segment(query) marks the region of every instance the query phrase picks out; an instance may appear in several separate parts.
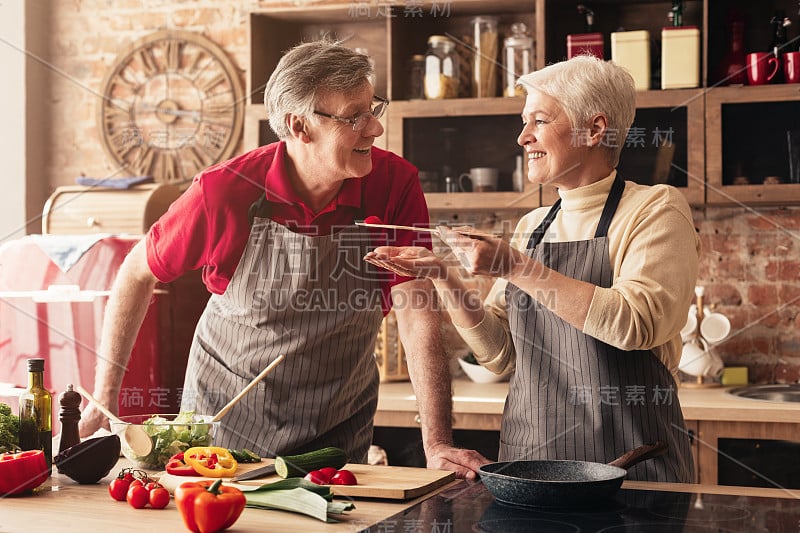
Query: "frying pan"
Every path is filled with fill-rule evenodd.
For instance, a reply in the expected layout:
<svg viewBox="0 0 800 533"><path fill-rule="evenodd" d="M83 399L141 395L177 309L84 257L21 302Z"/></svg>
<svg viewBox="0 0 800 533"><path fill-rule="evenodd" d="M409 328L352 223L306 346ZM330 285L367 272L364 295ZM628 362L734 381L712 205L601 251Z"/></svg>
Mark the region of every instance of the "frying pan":
<svg viewBox="0 0 800 533"><path fill-rule="evenodd" d="M608 464L581 461L559 460L528 460L490 463L480 467L479 475L483 483L499 502L508 504L529 507L578 507L612 499L620 487L629 467L648 459L662 455L668 450L666 444L658 442L650 445L644 445L634 449Z"/></svg>

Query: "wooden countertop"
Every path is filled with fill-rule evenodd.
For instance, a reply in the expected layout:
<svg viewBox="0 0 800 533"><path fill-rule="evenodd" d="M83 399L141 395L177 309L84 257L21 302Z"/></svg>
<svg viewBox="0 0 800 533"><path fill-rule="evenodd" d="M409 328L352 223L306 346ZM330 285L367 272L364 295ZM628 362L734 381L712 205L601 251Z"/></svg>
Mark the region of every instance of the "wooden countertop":
<svg viewBox="0 0 800 533"><path fill-rule="evenodd" d="M136 510L126 503L113 500L108 493L108 484L124 466L132 466L124 457L105 479L94 485L80 485L53 469L54 473L50 480L36 490L35 495L28 495L0 498L0 532L23 531L116 531L187 531L173 499L162 511L149 508ZM312 532L335 532L344 531L351 533L370 527L442 490L446 490L461 482L456 480L438 490L416 499L405 501L356 499L355 507L340 523L325 523L303 515L289 512L246 508L231 530L238 533L271 531Z"/></svg>
<svg viewBox="0 0 800 533"><path fill-rule="evenodd" d="M727 393L732 387L696 388L680 387L677 392L685 420L739 421L744 422L776 422L797 423L800 418L800 403L781 403L740 398ZM508 388L508 382L480 384L462 378L455 378L453 382L453 411L456 418L460 415L466 415L492 421L501 416ZM416 398L409 382L382 382L380 387L376 425L396 420L399 413L417 413Z"/></svg>

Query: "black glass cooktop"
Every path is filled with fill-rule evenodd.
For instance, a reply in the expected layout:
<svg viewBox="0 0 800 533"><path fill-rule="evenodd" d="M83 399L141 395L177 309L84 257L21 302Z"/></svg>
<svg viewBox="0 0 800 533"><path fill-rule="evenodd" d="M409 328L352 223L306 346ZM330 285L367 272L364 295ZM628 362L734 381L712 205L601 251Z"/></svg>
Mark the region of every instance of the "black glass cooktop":
<svg viewBox="0 0 800 533"><path fill-rule="evenodd" d="M567 533L590 532L616 533L629 532L678 533L709 532L800 533L800 500L794 499L635 490L619 490L614 501L601 504L594 508L570 508L568 501L562 509L532 509L515 507L500 503L479 483L461 485L432 497L365 530L371 533L400 532L404 533L519 532L562 532Z"/></svg>

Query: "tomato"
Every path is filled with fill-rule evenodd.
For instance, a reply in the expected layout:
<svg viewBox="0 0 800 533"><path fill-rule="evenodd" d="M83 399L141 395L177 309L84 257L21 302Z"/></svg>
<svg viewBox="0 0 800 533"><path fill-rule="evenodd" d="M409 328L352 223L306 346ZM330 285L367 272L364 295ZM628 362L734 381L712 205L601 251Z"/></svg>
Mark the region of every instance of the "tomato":
<svg viewBox="0 0 800 533"><path fill-rule="evenodd" d="M159 485L151 490L149 493L149 503L152 508L156 509L160 509L165 508L169 504L170 498L169 492L164 488Z"/></svg>
<svg viewBox="0 0 800 533"><path fill-rule="evenodd" d="M149 491L143 486L141 484L137 485L133 481L126 495L126 499L131 506L137 509L145 508L149 500Z"/></svg>
<svg viewBox="0 0 800 533"><path fill-rule="evenodd" d="M330 483L330 478L328 477L319 470L313 470L307 474L304 478L306 480L319 485L326 485Z"/></svg>
<svg viewBox="0 0 800 533"><path fill-rule="evenodd" d="M123 478L117 478L112 480L108 488L109 493L112 498L118 501L125 501L128 490L131 482Z"/></svg>
<svg viewBox="0 0 800 533"><path fill-rule="evenodd" d="M157 482L152 481L150 482L149 482L144 485L145 489L149 492L156 488L158 488L162 486Z"/></svg>
<svg viewBox="0 0 800 533"><path fill-rule="evenodd" d="M347 470L339 470L336 474L332 476L331 480L331 484L336 485L357 485L357 480L353 473Z"/></svg>
<svg viewBox="0 0 800 533"><path fill-rule="evenodd" d="M138 479L134 479L134 480L130 482L130 484L129 488L135 486L139 486L143 487L144 485L144 483L142 481Z"/></svg>

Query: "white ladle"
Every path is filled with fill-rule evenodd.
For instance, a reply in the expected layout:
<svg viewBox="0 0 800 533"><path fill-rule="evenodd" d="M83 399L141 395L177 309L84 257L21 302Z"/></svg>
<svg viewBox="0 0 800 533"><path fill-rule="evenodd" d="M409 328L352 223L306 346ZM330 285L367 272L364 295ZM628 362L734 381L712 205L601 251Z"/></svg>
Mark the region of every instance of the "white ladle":
<svg viewBox="0 0 800 533"><path fill-rule="evenodd" d="M121 433L121 437L125 442L128 448L136 455L140 457L147 456L152 450L152 440L142 427L124 421L114 414L82 387L78 385L74 388L107 417L116 423L126 426Z"/></svg>

